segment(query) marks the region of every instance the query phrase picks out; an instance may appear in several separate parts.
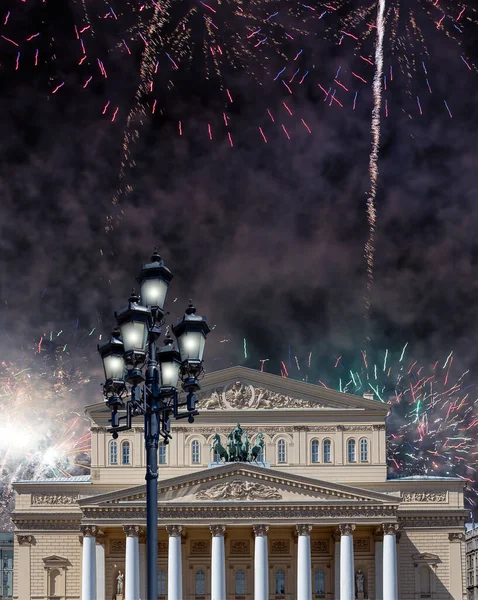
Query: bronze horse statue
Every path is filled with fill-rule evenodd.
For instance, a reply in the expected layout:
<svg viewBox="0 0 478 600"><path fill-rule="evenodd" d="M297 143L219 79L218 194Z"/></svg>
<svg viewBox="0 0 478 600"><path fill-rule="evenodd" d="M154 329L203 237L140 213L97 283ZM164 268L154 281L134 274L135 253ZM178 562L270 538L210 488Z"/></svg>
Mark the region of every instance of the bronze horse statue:
<svg viewBox="0 0 478 600"><path fill-rule="evenodd" d="M256 437L255 444L252 448L250 452L250 459L249 457L250 462L257 461L258 457L262 454L263 454L264 444L264 436L262 433L258 433Z"/></svg>
<svg viewBox="0 0 478 600"><path fill-rule="evenodd" d="M213 438L213 445L212 447L213 451L213 455L217 455L221 458L219 459L227 462L228 458L228 455L226 450L221 444L221 440L219 434L216 433Z"/></svg>

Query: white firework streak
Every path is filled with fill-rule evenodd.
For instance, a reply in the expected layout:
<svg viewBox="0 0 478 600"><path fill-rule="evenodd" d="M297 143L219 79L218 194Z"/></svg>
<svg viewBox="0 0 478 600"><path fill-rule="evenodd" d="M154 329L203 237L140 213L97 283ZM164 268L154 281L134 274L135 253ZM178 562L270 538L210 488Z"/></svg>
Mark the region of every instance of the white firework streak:
<svg viewBox="0 0 478 600"><path fill-rule="evenodd" d="M369 169L371 186L369 195L367 199L366 209L369 226L369 233L367 241L365 245L365 255L367 270L367 287L365 301L365 316L368 318L371 301L370 297L373 283L373 273L375 249L374 244L376 224L376 204L377 182L379 173L378 164L380 145L380 124L382 101L383 52L385 0L379 0L377 14L377 38L375 52L375 70L373 82L373 86L374 106L372 112L371 130L372 136L372 148L369 159Z"/></svg>

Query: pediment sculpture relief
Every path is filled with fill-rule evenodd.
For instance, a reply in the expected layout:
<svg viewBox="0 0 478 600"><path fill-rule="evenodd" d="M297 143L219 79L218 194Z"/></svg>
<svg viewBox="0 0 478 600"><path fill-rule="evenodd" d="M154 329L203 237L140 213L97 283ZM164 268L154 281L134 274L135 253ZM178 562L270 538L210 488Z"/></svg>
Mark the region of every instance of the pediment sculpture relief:
<svg viewBox="0 0 478 600"><path fill-rule="evenodd" d="M257 483L252 483L238 479L232 481L216 485L208 489L197 492L195 496L197 500L277 500L282 498L282 495L275 489L269 486Z"/></svg>
<svg viewBox="0 0 478 600"><path fill-rule="evenodd" d="M245 384L240 381L236 381L235 383L227 385L223 388L214 389L209 395L205 395L199 399L198 408L209 410L217 409L228 410L250 410L282 408L325 408L326 406L316 402L288 396L284 394L267 389L261 388L257 388L249 384Z"/></svg>

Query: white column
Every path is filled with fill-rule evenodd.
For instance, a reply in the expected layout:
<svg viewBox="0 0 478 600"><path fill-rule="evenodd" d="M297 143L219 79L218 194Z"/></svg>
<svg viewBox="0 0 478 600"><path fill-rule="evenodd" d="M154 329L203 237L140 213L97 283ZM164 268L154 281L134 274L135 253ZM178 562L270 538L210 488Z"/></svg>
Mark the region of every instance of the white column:
<svg viewBox="0 0 478 600"><path fill-rule="evenodd" d="M338 529L333 533L334 545L334 600L340 600L340 541L341 535Z"/></svg>
<svg viewBox="0 0 478 600"><path fill-rule="evenodd" d="M355 595L354 590L355 586L354 577L354 563L353 540L353 532L356 526L352 524L340 524L339 529L341 534L340 547L340 600L355 600Z"/></svg>
<svg viewBox="0 0 478 600"><path fill-rule="evenodd" d="M126 549L125 572L125 600L139 600L139 539L140 527L137 525L124 525L123 529L126 535Z"/></svg>
<svg viewBox="0 0 478 600"><path fill-rule="evenodd" d="M312 530L312 525L301 524L295 526L298 534L297 574L297 600L312 600L311 557L310 534Z"/></svg>
<svg viewBox="0 0 478 600"><path fill-rule="evenodd" d="M399 527L396 523L382 525L384 534L383 545L383 600L398 600L397 566L396 537L396 533Z"/></svg>
<svg viewBox="0 0 478 600"><path fill-rule="evenodd" d="M82 568L82 600L96 600L96 541L95 537L97 532L96 526L84 525L80 528L83 534Z"/></svg>
<svg viewBox="0 0 478 600"><path fill-rule="evenodd" d="M226 586L225 563L225 546L224 539L226 528L222 525L211 525L210 528L212 535L211 580L211 600L226 600Z"/></svg>
<svg viewBox="0 0 478 600"><path fill-rule="evenodd" d="M253 525L253 529L255 537L254 562L254 600L269 600L269 589L268 580L269 576L268 569L268 535L269 525Z"/></svg>
<svg viewBox="0 0 478 600"><path fill-rule="evenodd" d="M383 528L379 528L374 532L375 546L375 600L383 600Z"/></svg>
<svg viewBox="0 0 478 600"><path fill-rule="evenodd" d="M182 571L181 548L181 538L182 526L176 525L169 525L165 527L169 536L168 559L168 600L183 600L182 595Z"/></svg>
<svg viewBox="0 0 478 600"><path fill-rule="evenodd" d="M96 538L96 549L95 547L96 555L96 600L105 600L105 553L106 535L100 531Z"/></svg>
<svg viewBox="0 0 478 600"><path fill-rule="evenodd" d="M147 580L147 571L146 564L147 560L146 549L146 537L145 533L140 533L139 540L139 596L140 600L147 600L146 596Z"/></svg>

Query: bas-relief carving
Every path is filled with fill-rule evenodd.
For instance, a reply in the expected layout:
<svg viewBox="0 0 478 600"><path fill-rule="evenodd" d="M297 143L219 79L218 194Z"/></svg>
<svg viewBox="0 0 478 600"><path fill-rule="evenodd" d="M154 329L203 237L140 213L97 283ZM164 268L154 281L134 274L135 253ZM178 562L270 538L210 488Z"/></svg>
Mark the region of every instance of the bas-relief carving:
<svg viewBox="0 0 478 600"><path fill-rule="evenodd" d="M403 502L410 503L420 503L424 502L435 503L442 503L447 502L447 491L414 491L412 492L402 492L402 498Z"/></svg>
<svg viewBox="0 0 478 600"><path fill-rule="evenodd" d="M158 553L161 554L166 554L168 551L168 542L166 541L158 541Z"/></svg>
<svg viewBox="0 0 478 600"><path fill-rule="evenodd" d="M77 504L78 497L79 497L78 493L61 493L55 494L37 493L33 493L31 501L32 505L73 505Z"/></svg>
<svg viewBox="0 0 478 600"><path fill-rule="evenodd" d="M126 540L122 539L120 540L111 540L110 543L110 552L113 553L119 553L123 554L126 550Z"/></svg>
<svg viewBox="0 0 478 600"><path fill-rule="evenodd" d="M210 552L209 546L209 542L206 540L198 540L194 541L191 541L191 554L209 554Z"/></svg>
<svg viewBox="0 0 478 600"><path fill-rule="evenodd" d="M354 538L354 544L353 542L354 551L357 552L370 552L370 538L366 537L368 538Z"/></svg>
<svg viewBox="0 0 478 600"><path fill-rule="evenodd" d="M227 483L219 484L205 490L201 490L195 494L196 499L201 500L236 500L281 499L282 495L275 489L269 486L257 483L252 483L238 479Z"/></svg>
<svg viewBox="0 0 478 600"><path fill-rule="evenodd" d="M250 544L249 540L231 540L230 547L230 553L235 555L246 554L250 554Z"/></svg>
<svg viewBox="0 0 478 600"><path fill-rule="evenodd" d="M271 540L270 544L271 554L289 554L290 550L289 540Z"/></svg>
<svg viewBox="0 0 478 600"><path fill-rule="evenodd" d="M228 410L250 410L282 408L326 408L326 405L313 401L293 397L267 389L261 388L257 388L249 384L244 384L240 380L221 388L214 389L209 396L199 397L198 408L209 410L217 409Z"/></svg>
<svg viewBox="0 0 478 600"><path fill-rule="evenodd" d="M314 554L328 554L329 552L329 542L328 540L324 540L318 539L320 540L311 540L311 553Z"/></svg>

